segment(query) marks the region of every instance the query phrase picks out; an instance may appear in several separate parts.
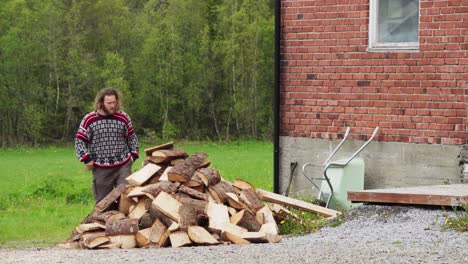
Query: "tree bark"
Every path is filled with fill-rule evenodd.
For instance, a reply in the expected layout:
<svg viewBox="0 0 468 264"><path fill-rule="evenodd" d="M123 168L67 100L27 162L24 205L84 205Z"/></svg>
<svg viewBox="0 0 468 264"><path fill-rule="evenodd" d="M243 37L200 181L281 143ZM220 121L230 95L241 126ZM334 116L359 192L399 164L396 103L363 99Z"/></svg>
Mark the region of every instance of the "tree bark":
<svg viewBox="0 0 468 264"><path fill-rule="evenodd" d="M206 153L199 152L194 154L190 157L186 159L183 163L178 164L171 169L168 173L168 177L169 181L184 182L185 182L189 181L192 177L195 171L203 162L208 156Z"/></svg>

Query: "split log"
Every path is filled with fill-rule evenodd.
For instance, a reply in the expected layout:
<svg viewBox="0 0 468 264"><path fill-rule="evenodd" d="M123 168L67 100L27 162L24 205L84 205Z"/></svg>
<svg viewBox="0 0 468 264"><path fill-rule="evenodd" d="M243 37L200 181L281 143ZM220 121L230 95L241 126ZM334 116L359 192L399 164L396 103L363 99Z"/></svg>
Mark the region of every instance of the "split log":
<svg viewBox="0 0 468 264"><path fill-rule="evenodd" d="M127 190L128 186L127 184L121 184L115 188L106 196L100 201L95 205L94 211L101 212L105 211L107 209L113 204L115 203L118 198L120 198L121 194Z"/></svg>
<svg viewBox="0 0 468 264"><path fill-rule="evenodd" d="M180 201L181 205L179 211L179 215L180 219L178 223L181 230L186 231L189 226L196 225L203 225L202 221L207 217L205 212L207 207L208 202L189 198L182 198Z"/></svg>
<svg viewBox="0 0 468 264"><path fill-rule="evenodd" d="M185 185L189 187L196 187L200 186L204 187L204 183L203 182L200 178L197 173L194 172L194 173L188 182L184 182L184 186Z"/></svg>
<svg viewBox="0 0 468 264"><path fill-rule="evenodd" d="M101 212L97 212L95 211L88 215L83 222L84 223L98 223L105 224L106 221L111 220L118 220L126 218L125 214L122 213L116 210L109 210L111 211Z"/></svg>
<svg viewBox="0 0 468 264"><path fill-rule="evenodd" d="M135 235L131 234L133 235L115 235L109 236L110 241L111 243L120 245L120 248L125 249L135 248L137 246L136 242Z"/></svg>
<svg viewBox="0 0 468 264"><path fill-rule="evenodd" d="M149 157L152 161L158 164L162 163L166 163L172 160L177 159L184 159L188 157L188 154L182 149L164 149L160 150L153 151L151 157Z"/></svg>
<svg viewBox="0 0 468 264"><path fill-rule="evenodd" d="M99 230L101 231L95 231L83 233L81 239L81 240L85 241L84 240L91 236L105 236L105 231L103 230Z"/></svg>
<svg viewBox="0 0 468 264"><path fill-rule="evenodd" d="M249 183L248 182L241 179L237 179L233 182L233 186L239 188L240 190L244 190L249 189L255 191L255 190L254 186Z"/></svg>
<svg viewBox="0 0 468 264"><path fill-rule="evenodd" d="M167 227L158 219L156 219L154 223L151 227L152 232L150 238L151 244L149 245L153 246L162 247L166 246L169 240L169 238L170 232L169 232Z"/></svg>
<svg viewBox="0 0 468 264"><path fill-rule="evenodd" d="M144 184L146 182L161 169L161 167L155 164L150 163L145 166L139 170L135 172L126 178L127 182L134 186L140 186Z"/></svg>
<svg viewBox="0 0 468 264"><path fill-rule="evenodd" d="M248 230L243 227L233 224L229 222L222 222L224 223L220 223L217 225L217 229L213 229L209 228L211 230L213 230L213 233L216 234L224 232L229 232L238 235L240 235L246 232L248 232Z"/></svg>
<svg viewBox="0 0 468 264"><path fill-rule="evenodd" d="M222 229L221 227L223 223L230 223L229 215L228 211L227 206L223 205L224 204L210 203L209 201L206 211L209 219L209 223L208 227L212 232L221 233Z"/></svg>
<svg viewBox="0 0 468 264"><path fill-rule="evenodd" d="M177 165L184 162L186 160L182 158L178 159L175 159L170 161L170 165L173 166Z"/></svg>
<svg viewBox="0 0 468 264"><path fill-rule="evenodd" d="M161 212L170 218L174 221L179 222L180 217L179 214L179 209L181 205L181 203L175 199L165 192L160 192L157 197L153 200L152 205L154 207Z"/></svg>
<svg viewBox="0 0 468 264"><path fill-rule="evenodd" d="M210 231L218 234L223 231L227 231L235 234L240 233L238 234L248 231L245 228L232 224L229 219L228 207L222 204L212 203L208 202L206 213L208 216L208 227Z"/></svg>
<svg viewBox="0 0 468 264"><path fill-rule="evenodd" d="M178 190L181 192L185 193L197 199L204 200L206 201L208 199L206 194L205 194L194 189L183 185L181 185Z"/></svg>
<svg viewBox="0 0 468 264"><path fill-rule="evenodd" d="M246 189L241 191L240 196L241 200L255 213L259 210L264 207L264 205L261 201L260 199L254 191L250 189Z"/></svg>
<svg viewBox="0 0 468 264"><path fill-rule="evenodd" d="M75 229L77 233L81 233L98 230L103 230L107 227L105 225L98 223L90 223L86 224L81 224Z"/></svg>
<svg viewBox="0 0 468 264"><path fill-rule="evenodd" d="M258 189L257 192L261 199L265 201L276 203L293 207L298 209L303 210L314 213L317 213L325 217L335 217L340 214L339 212L334 210L316 205L299 200L273 193Z"/></svg>
<svg viewBox="0 0 468 264"><path fill-rule="evenodd" d="M225 231L221 233L221 238L226 241L230 241L235 244L241 245L252 244L247 240L242 238L242 237L232 233Z"/></svg>
<svg viewBox="0 0 468 264"><path fill-rule="evenodd" d="M165 226L170 226L174 223L175 223L172 219L167 216L160 211L151 204L150 208L149 209L149 213L152 219L156 220L157 219L158 219L163 222ZM154 222L150 224L152 224L155 222L153 221Z"/></svg>
<svg viewBox="0 0 468 264"><path fill-rule="evenodd" d="M139 220L139 228L140 230L145 229L151 227L154 222L156 219L157 218L153 218L149 212L147 212L141 216Z"/></svg>
<svg viewBox="0 0 468 264"><path fill-rule="evenodd" d="M135 206L136 204L134 200L129 197L129 194L132 189L133 188L128 188L126 191L121 194L118 209L119 211L124 214L128 214L131 206Z"/></svg>
<svg viewBox="0 0 468 264"><path fill-rule="evenodd" d="M125 235L136 234L139 230L138 224L138 220L136 219L124 219L120 220L114 220L106 222L105 231L106 236L119 235Z"/></svg>
<svg viewBox="0 0 468 264"><path fill-rule="evenodd" d="M131 191L129 192L127 196L130 198L132 198L142 196L147 196L147 193L144 193L143 190L150 187L147 185L143 186L141 186L133 187ZM150 196L149 198L151 198Z"/></svg>
<svg viewBox="0 0 468 264"><path fill-rule="evenodd" d="M109 238L105 236L99 235L93 234L95 235L88 236L84 241L84 246L91 249L94 248L95 248L103 244L110 242L110 240Z"/></svg>
<svg viewBox="0 0 468 264"><path fill-rule="evenodd" d="M63 241L65 242L61 242L58 244L58 248L63 249L81 249L80 243L77 241Z"/></svg>
<svg viewBox="0 0 468 264"><path fill-rule="evenodd" d="M179 247L187 246L192 244L192 243L186 231L178 231L177 232L171 233L169 237L172 247L176 248Z"/></svg>
<svg viewBox="0 0 468 264"><path fill-rule="evenodd" d="M169 194L177 191L178 185L174 183L166 181L162 181L142 190L143 193L149 194L149 196L152 200L153 199L158 196L161 191L165 192Z"/></svg>
<svg viewBox="0 0 468 264"><path fill-rule="evenodd" d="M226 192L228 193L225 193L227 197L227 201L230 206L236 209L241 210L246 208L240 201L237 195L234 193Z"/></svg>
<svg viewBox="0 0 468 264"><path fill-rule="evenodd" d="M173 148L173 142L169 142L167 143L155 146L150 148L144 149L146 156L151 156L154 151L164 149L169 149Z"/></svg>
<svg viewBox="0 0 468 264"><path fill-rule="evenodd" d="M273 215L277 220L279 222L289 217L296 219L300 219L298 215L292 212L286 208L278 204L273 203L269 203L268 206L274 215Z"/></svg>
<svg viewBox="0 0 468 264"><path fill-rule="evenodd" d="M242 234L242 238L247 240L251 242L258 243L276 243L280 241L281 239L281 237L277 235L268 234L261 232L246 232Z"/></svg>
<svg viewBox="0 0 468 264"><path fill-rule="evenodd" d="M258 211L257 212L256 217L258 222L262 224L274 223L276 226L277 224L274 218L273 213L270 209L268 205L265 205L263 208ZM261 221L258 220L261 219Z"/></svg>
<svg viewBox="0 0 468 264"><path fill-rule="evenodd" d="M232 207L228 207L228 211L230 216L232 216L236 214L237 212L237 210L236 209Z"/></svg>
<svg viewBox="0 0 468 264"><path fill-rule="evenodd" d="M219 242L206 230L202 227L198 226L190 226L187 231L188 237L189 235L190 240L197 244L201 244L206 245L204 244L212 245L219 244Z"/></svg>
<svg viewBox="0 0 468 264"><path fill-rule="evenodd" d="M275 224L277 223L265 223L267 224L263 224L260 229L259 232L262 232L268 234L277 235L279 234L279 230L277 225Z"/></svg>
<svg viewBox="0 0 468 264"><path fill-rule="evenodd" d="M160 182L160 179L164 171L165 171L167 167L163 165L159 165L161 166L161 169L156 172L145 184L146 185L154 184Z"/></svg>
<svg viewBox="0 0 468 264"><path fill-rule="evenodd" d="M168 177L168 173L172 168L172 166L168 166L163 172L161 176L159 177L159 181L169 181Z"/></svg>
<svg viewBox="0 0 468 264"><path fill-rule="evenodd" d="M103 244L98 246L97 248L100 249L117 249L121 248L121 244L119 243L114 243L110 242L110 243Z"/></svg>
<svg viewBox="0 0 468 264"><path fill-rule="evenodd" d="M179 224L173 221L172 221L171 225L168 227L168 231L171 232L179 231L180 229L180 228Z"/></svg>
<svg viewBox="0 0 468 264"><path fill-rule="evenodd" d="M143 247L147 247L151 242L150 238L151 236L152 229L150 228L145 228L145 229L138 231L138 232L135 236L136 242L138 247L142 248Z"/></svg>
<svg viewBox="0 0 468 264"><path fill-rule="evenodd" d="M210 193L217 202L222 204L227 203L227 197L226 193L231 193L235 192L235 190L231 184L225 181L222 181L217 184L208 188Z"/></svg>
<svg viewBox="0 0 468 264"><path fill-rule="evenodd" d="M206 168L210 166L211 165L211 161L207 160L205 160L201 163L203 164L200 164L198 168Z"/></svg>
<svg viewBox="0 0 468 264"><path fill-rule="evenodd" d="M188 158L182 163L178 164L171 169L168 173L168 177L169 181L182 182L186 182L190 180L193 175L195 171L203 162L208 156L206 153L202 153L200 152L194 154Z"/></svg>
<svg viewBox="0 0 468 264"><path fill-rule="evenodd" d="M236 214L230 218L231 223L245 228L249 231L254 232L259 231L261 227L261 224L257 222L257 221L254 215L244 209L240 211Z"/></svg>
<svg viewBox="0 0 468 264"><path fill-rule="evenodd" d="M215 199L212 195L210 191L209 193L209 190L205 192L206 196L207 194L208 202L213 203L219 203L219 202L215 200Z"/></svg>
<svg viewBox="0 0 468 264"><path fill-rule="evenodd" d="M202 168L194 172L199 176L200 180L201 179L205 186L212 186L218 184L221 180L219 173L216 169L212 168Z"/></svg>
<svg viewBox="0 0 468 264"><path fill-rule="evenodd" d="M146 200L150 199L148 198L143 197L141 198L140 198L136 206L128 213L129 218L138 219L140 219L146 212L147 214L146 204Z"/></svg>

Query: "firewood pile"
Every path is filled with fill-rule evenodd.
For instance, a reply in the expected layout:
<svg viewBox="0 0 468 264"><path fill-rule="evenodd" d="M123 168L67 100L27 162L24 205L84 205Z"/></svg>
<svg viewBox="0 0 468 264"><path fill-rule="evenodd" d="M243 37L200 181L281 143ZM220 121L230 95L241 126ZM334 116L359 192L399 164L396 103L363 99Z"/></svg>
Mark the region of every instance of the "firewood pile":
<svg viewBox="0 0 468 264"><path fill-rule="evenodd" d="M211 167L206 153L199 152L190 156L182 149L173 148L173 142L145 149L146 157L141 168L126 178L128 183L117 187L96 205L92 213L85 218L81 224L74 229L69 239L58 245L62 248L105 249L121 248L176 247L188 246L228 244L275 243L281 240L278 230L277 221L285 218L287 214L295 216L280 204L287 205L322 214L326 217L335 217L337 212L332 210L261 190L257 190L248 182L238 179L232 183L225 181L216 169ZM271 202L266 205L263 201Z"/></svg>

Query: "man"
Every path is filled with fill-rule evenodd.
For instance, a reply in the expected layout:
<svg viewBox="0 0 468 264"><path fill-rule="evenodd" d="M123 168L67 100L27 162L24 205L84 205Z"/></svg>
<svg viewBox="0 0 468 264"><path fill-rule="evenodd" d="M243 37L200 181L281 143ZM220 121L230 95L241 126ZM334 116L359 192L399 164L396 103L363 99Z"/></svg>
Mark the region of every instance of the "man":
<svg viewBox="0 0 468 264"><path fill-rule="evenodd" d="M117 90L110 87L102 89L96 96L95 101L95 110L85 115L81 123L75 138L75 147L77 156L80 161L84 163L87 170L92 170L93 176L93 189L95 201L97 203L110 193L114 187L126 182L125 178L131 174L131 168L132 164L139 156L138 140L133 128L130 118L126 112L120 110L120 96Z"/></svg>

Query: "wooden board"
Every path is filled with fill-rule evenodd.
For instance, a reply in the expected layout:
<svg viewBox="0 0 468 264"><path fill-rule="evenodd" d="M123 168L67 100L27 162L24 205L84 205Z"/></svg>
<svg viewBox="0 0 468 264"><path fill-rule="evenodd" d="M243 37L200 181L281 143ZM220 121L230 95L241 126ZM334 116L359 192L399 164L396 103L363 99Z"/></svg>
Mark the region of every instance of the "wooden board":
<svg viewBox="0 0 468 264"><path fill-rule="evenodd" d="M276 203L283 205L290 206L298 209L320 214L325 217L335 217L340 213L334 210L316 205L292 198L273 193L259 189L257 189L257 193L261 200Z"/></svg>
<svg viewBox="0 0 468 264"><path fill-rule="evenodd" d="M380 189L368 190L352 192L348 192L348 200L355 202L364 202L387 203L407 204L428 205L455 206L468 205L468 184L453 184L449 185L440 185L428 186L408 187L398 188Z"/></svg>

